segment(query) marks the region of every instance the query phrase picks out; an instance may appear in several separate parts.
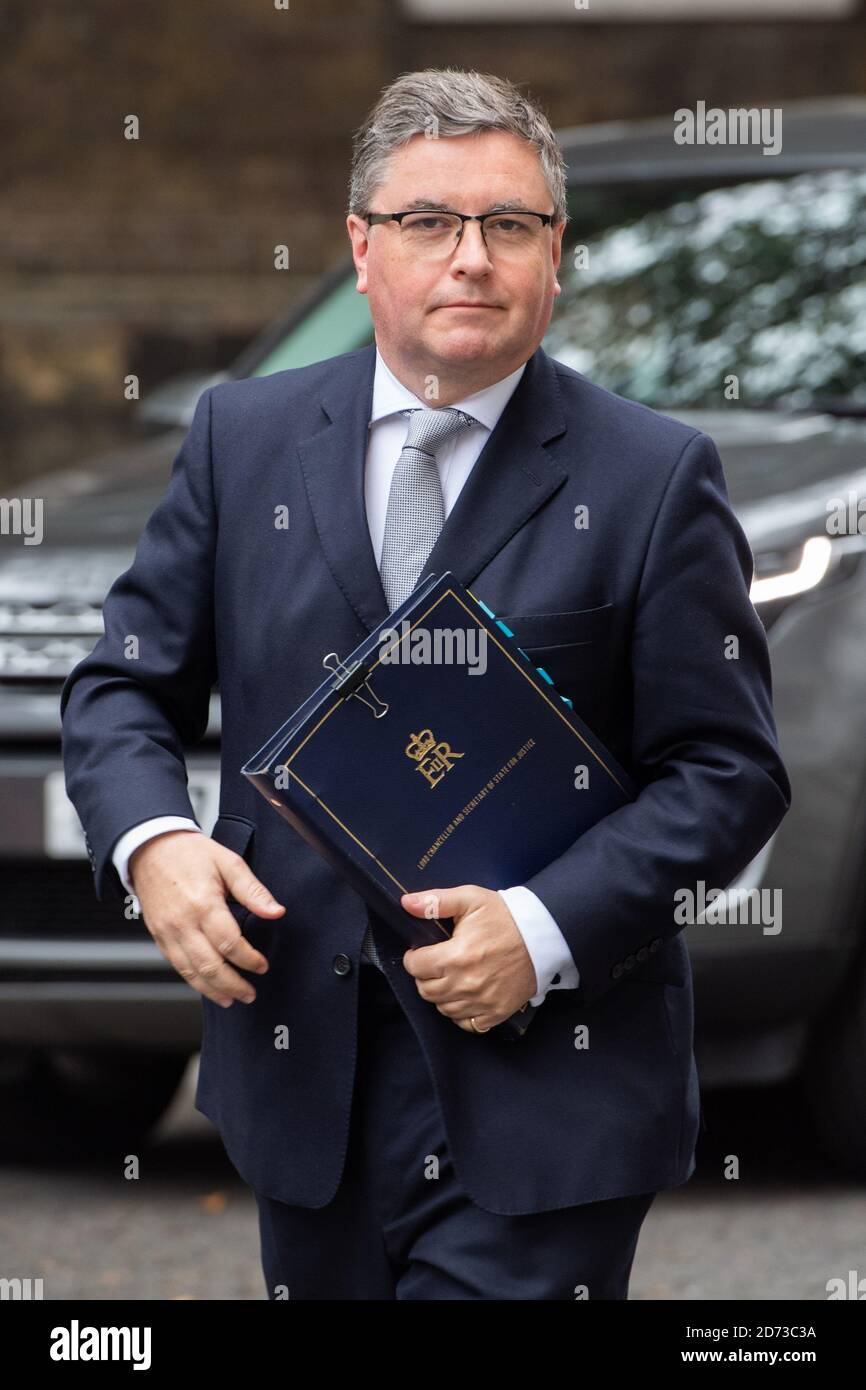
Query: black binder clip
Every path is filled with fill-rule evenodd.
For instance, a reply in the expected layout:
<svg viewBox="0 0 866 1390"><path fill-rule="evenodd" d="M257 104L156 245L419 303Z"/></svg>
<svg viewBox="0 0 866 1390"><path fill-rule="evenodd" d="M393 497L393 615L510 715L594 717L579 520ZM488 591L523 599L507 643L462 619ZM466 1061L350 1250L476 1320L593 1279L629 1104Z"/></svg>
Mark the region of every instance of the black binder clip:
<svg viewBox="0 0 866 1390"><path fill-rule="evenodd" d="M390 706L377 696L370 685L368 677L369 668L362 661L355 661L349 668L340 660L336 653L332 652L323 657L322 665L337 677L331 689L342 692L345 698L353 697L359 700L373 712L375 718L382 718L388 711ZM361 693L360 686L365 689L370 698L368 699Z"/></svg>

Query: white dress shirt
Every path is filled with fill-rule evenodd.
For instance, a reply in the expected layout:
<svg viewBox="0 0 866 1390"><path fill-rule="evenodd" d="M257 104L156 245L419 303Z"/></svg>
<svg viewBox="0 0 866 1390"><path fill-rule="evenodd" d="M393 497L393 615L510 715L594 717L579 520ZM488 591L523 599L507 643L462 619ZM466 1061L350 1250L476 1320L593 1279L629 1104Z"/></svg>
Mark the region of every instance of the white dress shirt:
<svg viewBox="0 0 866 1390"><path fill-rule="evenodd" d="M421 400L392 374L377 347L371 416L365 468L365 508L377 568L380 563L389 493L393 474L408 433L407 419L399 413L408 408L435 408L435 402ZM522 885L499 890L520 932L535 969L537 990L530 1003L540 1005L548 989L576 987L580 978L567 942L549 911L535 894ZM476 393L451 404L453 408L464 410L479 422L445 442L436 453L446 519L482 449L525 370L525 364L511 374ZM111 856L123 885L134 895L127 869L133 850L155 835L179 828L203 833L195 821L181 816L160 816L144 821L120 835Z"/></svg>

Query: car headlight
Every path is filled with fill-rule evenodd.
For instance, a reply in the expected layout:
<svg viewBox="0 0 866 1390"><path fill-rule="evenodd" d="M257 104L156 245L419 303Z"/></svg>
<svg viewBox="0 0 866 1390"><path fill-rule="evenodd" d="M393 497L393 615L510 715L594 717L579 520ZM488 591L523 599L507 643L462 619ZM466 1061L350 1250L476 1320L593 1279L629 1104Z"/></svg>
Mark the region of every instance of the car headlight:
<svg viewBox="0 0 866 1390"><path fill-rule="evenodd" d="M773 572L774 556L762 556L764 570L771 572L758 573L761 566L756 560L756 574L751 585L750 596L755 605L789 598L815 588L824 578L830 568L833 547L829 538L825 536L809 536L794 553L778 557L775 561L780 567Z"/></svg>
<svg viewBox="0 0 866 1390"><path fill-rule="evenodd" d="M815 533L777 546L763 545L754 555L755 567L749 594L767 632L782 614L802 597L847 580L854 574L866 553L866 536L858 535L835 537Z"/></svg>

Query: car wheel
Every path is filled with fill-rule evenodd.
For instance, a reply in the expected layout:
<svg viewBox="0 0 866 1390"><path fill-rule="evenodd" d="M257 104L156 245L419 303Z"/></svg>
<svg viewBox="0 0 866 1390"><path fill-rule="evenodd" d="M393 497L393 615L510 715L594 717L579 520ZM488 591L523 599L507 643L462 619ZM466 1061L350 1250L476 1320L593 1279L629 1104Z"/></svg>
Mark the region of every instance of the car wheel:
<svg viewBox="0 0 866 1390"><path fill-rule="evenodd" d="M801 1077L803 1096L807 1110L813 1121L816 1137L825 1154L835 1165L857 1177L866 1178L866 967L862 960L852 982L822 1018L812 1035Z"/></svg>
<svg viewBox="0 0 866 1390"><path fill-rule="evenodd" d="M118 1154L135 1152L173 1100L189 1059L183 1054L81 1052L65 1050L46 1052L4 1052L0 1058L0 1112L4 1116L0 1137L0 1158L7 1160L106 1158L116 1162Z"/></svg>

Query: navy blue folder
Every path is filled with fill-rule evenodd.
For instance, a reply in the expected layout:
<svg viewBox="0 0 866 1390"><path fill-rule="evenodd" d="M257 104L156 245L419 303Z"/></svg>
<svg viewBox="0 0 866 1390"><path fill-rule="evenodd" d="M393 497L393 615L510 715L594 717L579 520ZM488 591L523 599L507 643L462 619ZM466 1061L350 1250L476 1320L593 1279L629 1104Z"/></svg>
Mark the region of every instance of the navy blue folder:
<svg viewBox="0 0 866 1390"><path fill-rule="evenodd" d="M334 652L323 659L332 672L241 769L278 812L349 882L398 937L402 950L445 939L453 928L453 919L415 918L400 906L400 894L472 883L494 890L518 885L563 853L584 831L637 795L636 785L556 690L547 672L533 664L508 628L450 572L421 580L409 597L342 662ZM528 1004L494 1031L520 1038L536 1010Z"/></svg>

